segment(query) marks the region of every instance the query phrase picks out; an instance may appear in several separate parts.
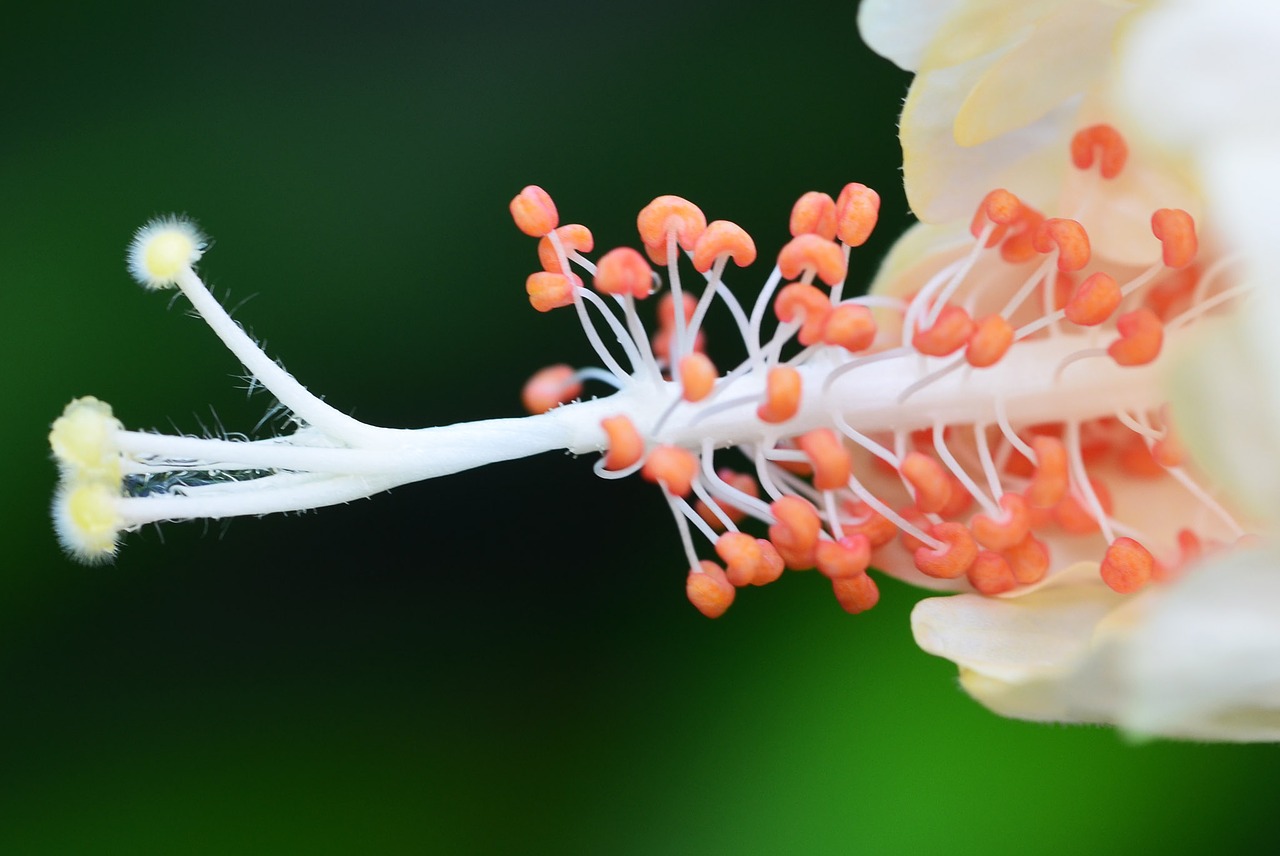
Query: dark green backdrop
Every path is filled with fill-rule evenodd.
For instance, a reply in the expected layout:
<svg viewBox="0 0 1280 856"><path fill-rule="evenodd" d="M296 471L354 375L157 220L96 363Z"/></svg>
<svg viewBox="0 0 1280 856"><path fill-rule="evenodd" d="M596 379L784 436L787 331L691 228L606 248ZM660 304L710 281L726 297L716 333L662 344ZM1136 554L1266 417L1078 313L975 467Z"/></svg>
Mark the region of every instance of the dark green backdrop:
<svg viewBox="0 0 1280 856"><path fill-rule="evenodd" d="M864 279L906 217L897 184L894 117L908 78L859 45L852 3L650 2L630 5L554 2L389 4L135 3L7 16L0 38L0 315L6 493L0 580L0 852L134 854L1200 852L1227 839L1270 841L1277 754L1271 747L1130 746L1108 730L1032 726L995 719L958 692L952 667L913 648L906 616L918 593L886 583L881 607L857 619L842 614L819 579L802 575L745 594L722 621L706 622L686 603L677 537L652 487L594 480L587 462L550 454L299 517L169 526L132 536L115 566L84 569L61 557L46 521L54 475L44 443L48 424L73 395L98 394L132 427L253 427L267 402L237 389L234 363L203 325L127 280L121 256L132 229L157 212L188 211L217 239L201 269L233 301L254 295L238 314L300 378L341 407L383 425L414 426L517 413L519 385L539 365L589 356L571 316L540 317L522 296L535 252L507 218L506 201L526 182L548 187L567 219L589 223L604 246L633 241L633 213L656 193L681 193L749 229L767 257L783 243L789 205L799 193L861 179L885 195L884 232L855 260L854 279Z"/></svg>

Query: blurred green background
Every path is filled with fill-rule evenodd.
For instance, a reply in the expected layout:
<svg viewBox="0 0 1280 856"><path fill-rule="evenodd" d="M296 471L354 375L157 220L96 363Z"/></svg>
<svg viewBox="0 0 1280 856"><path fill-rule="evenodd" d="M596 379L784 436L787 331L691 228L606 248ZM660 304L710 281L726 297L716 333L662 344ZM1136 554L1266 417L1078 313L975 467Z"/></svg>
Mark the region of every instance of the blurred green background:
<svg viewBox="0 0 1280 856"><path fill-rule="evenodd" d="M566 221L587 222L602 247L634 242L634 213L656 193L679 193L748 228L767 257L783 243L790 203L802 192L862 180L884 194L883 230L855 260L854 279L865 279L906 216L897 183L894 117L909 78L859 44L851 2L476 3L315 3L290 7L227 1L8 12L0 40L5 134L0 135L0 360L6 380L0 431L8 470L0 580L0 854L819 853L1192 852L1272 840L1277 749L1166 744L1130 746L1110 730L1035 726L994 718L956 689L953 667L914 648L906 616L919 593L885 582L881 606L856 619L841 612L820 579L800 574L744 595L724 619L709 623L685 602L679 541L656 491L642 483L596 481L587 461L549 454L298 517L168 526L130 536L116 565L84 568L61 557L45 514L55 475L44 444L48 424L74 395L104 397L131 428L251 430L269 402L238 389L237 365L202 324L127 279L121 255L133 229L156 213L187 211L217 240L201 269L247 324L301 380L367 421L406 427L516 414L523 379L549 361L591 361L571 314L535 314L521 288L537 257L506 215L507 199L530 181L550 189ZM765 276L762 269L735 280L748 292Z"/></svg>

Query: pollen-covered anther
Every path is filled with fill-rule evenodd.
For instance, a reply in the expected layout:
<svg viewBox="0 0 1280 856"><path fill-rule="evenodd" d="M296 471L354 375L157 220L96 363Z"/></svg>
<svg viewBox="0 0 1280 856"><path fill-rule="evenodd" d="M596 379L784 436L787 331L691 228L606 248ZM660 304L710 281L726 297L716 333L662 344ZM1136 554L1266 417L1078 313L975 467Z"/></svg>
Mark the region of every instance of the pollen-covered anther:
<svg viewBox="0 0 1280 856"><path fill-rule="evenodd" d="M1007 353L1013 342L1015 330L1007 319L1000 315L989 315L977 321L966 347L965 358L970 365L979 368L988 367L998 362Z"/></svg>
<svg viewBox="0 0 1280 856"><path fill-rule="evenodd" d="M1016 587L1018 582L1008 561L999 553L989 550L981 550L967 572L968 580L975 590L984 595L995 595L1007 592Z"/></svg>
<svg viewBox="0 0 1280 856"><path fill-rule="evenodd" d="M988 549L998 551L1008 549L1020 543L1030 531L1030 517L1025 499L1021 495L1014 493L1004 493L1000 499L999 504L1002 514L998 519L983 513L975 515L970 524L974 536L978 542Z"/></svg>
<svg viewBox="0 0 1280 856"><path fill-rule="evenodd" d="M796 444L809 458L813 465L813 486L819 490L836 490L847 486L852 472L852 458L839 437L831 428L818 428L797 437Z"/></svg>
<svg viewBox="0 0 1280 856"><path fill-rule="evenodd" d="M591 252L594 248L594 237L588 228L579 224L567 224L554 230L566 254ZM549 236L543 236L538 243L537 250L540 262L544 270L553 273L563 273L555 246Z"/></svg>
<svg viewBox="0 0 1280 856"><path fill-rule="evenodd" d="M1025 495L1028 503L1036 508L1051 508L1059 503L1066 494L1069 484L1067 456L1065 446L1059 438L1042 435L1032 437L1031 444L1038 461Z"/></svg>
<svg viewBox="0 0 1280 856"><path fill-rule="evenodd" d="M816 549L822 526L818 513L810 503L798 496L785 496L771 503L770 511L776 522L768 528L769 539L788 567L794 570L806 570L814 567L816 560Z"/></svg>
<svg viewBox="0 0 1280 856"><path fill-rule="evenodd" d="M714 619L723 615L732 604L737 590L727 578L723 569L710 560L704 560L699 563L699 567L691 569L686 580L686 594L693 606L706 617Z"/></svg>
<svg viewBox="0 0 1280 856"><path fill-rule="evenodd" d="M939 357L947 356L966 346L974 331L974 324L969 314L963 308L953 305L948 305L943 307L933 325L926 329L917 328L912 337L912 344L915 349L925 355Z"/></svg>
<svg viewBox="0 0 1280 856"><path fill-rule="evenodd" d="M702 273L708 272L719 258L727 256L739 267L745 267L753 263L758 255L754 242L748 233L740 226L730 221L717 220L710 223L697 240L693 249L692 263L695 269Z"/></svg>
<svg viewBox="0 0 1280 856"><path fill-rule="evenodd" d="M970 531L962 524L955 522L942 522L929 527L928 534L943 543L937 550L925 544L914 551L915 566L923 573L936 578L953 579L965 575L975 560L979 551L978 545Z"/></svg>
<svg viewBox="0 0 1280 856"><path fill-rule="evenodd" d="M877 605L879 598L879 592L877 583L866 573L832 580L833 593L840 606L849 614L858 614L866 611Z"/></svg>
<svg viewBox="0 0 1280 856"><path fill-rule="evenodd" d="M57 536L63 548L82 562L92 564L110 561L116 553L119 537L125 526L116 507L119 492L111 485L98 481L64 484L55 498L53 509L53 520Z"/></svg>
<svg viewBox="0 0 1280 856"><path fill-rule="evenodd" d="M1122 298L1121 288L1113 277L1104 272L1095 272L1085 279L1071 294L1064 308L1066 318L1077 325L1084 326L1095 326L1107 320L1119 305Z"/></svg>
<svg viewBox="0 0 1280 856"><path fill-rule="evenodd" d="M802 396L802 380L799 372L788 366L777 366L769 370L766 380L766 392L764 402L757 407L757 417L766 423L777 424L789 420L798 412Z"/></svg>
<svg viewBox="0 0 1280 856"><path fill-rule="evenodd" d="M1112 179L1118 176L1124 167L1128 156L1128 147L1124 138L1117 129L1108 124L1098 124L1081 129L1073 137L1070 144L1072 162L1077 169L1089 171L1097 161L1101 177L1105 179Z"/></svg>
<svg viewBox="0 0 1280 856"><path fill-rule="evenodd" d="M1162 261L1168 267L1176 269L1185 267L1194 262L1198 252L1198 243L1194 220L1189 213L1181 209L1160 209L1152 214L1151 222L1153 235L1162 242Z"/></svg>
<svg viewBox="0 0 1280 856"><path fill-rule="evenodd" d="M1116 539L1107 549L1101 564L1100 572L1103 580L1107 585L1118 593L1125 594L1136 592L1149 582L1155 568L1155 562L1151 553L1141 544L1132 538L1122 537Z"/></svg>
<svg viewBox="0 0 1280 856"><path fill-rule="evenodd" d="M1008 227L1019 219L1023 207L1019 198L1005 189L994 189L986 195L977 208L970 224L970 231L974 238L979 238L988 225L995 226L984 246L988 248L996 246L1004 237Z"/></svg>
<svg viewBox="0 0 1280 856"><path fill-rule="evenodd" d="M876 191L860 183L850 182L842 189L836 201L836 234L842 242L851 247L858 247L865 243L877 224L880 205L880 196Z"/></svg>
<svg viewBox="0 0 1280 856"><path fill-rule="evenodd" d="M690 451L682 447L669 445L656 448L649 455L641 471L642 477L653 483L664 484L671 494L682 497L689 494L698 473L698 458Z"/></svg>
<svg viewBox="0 0 1280 856"><path fill-rule="evenodd" d="M637 228L644 244L656 250L665 256L668 234L675 231L677 244L686 251L693 251L697 241L707 227L705 215L697 206L682 197L671 195L663 195L654 199L640 211L637 220Z"/></svg>
<svg viewBox="0 0 1280 856"><path fill-rule="evenodd" d="M578 398L582 391L582 383L577 379L575 370L567 364L555 364L539 370L527 381L522 390L522 402L526 410L533 415L544 413L560 405L565 404Z"/></svg>
<svg viewBox="0 0 1280 856"><path fill-rule="evenodd" d="M832 580L845 579L864 574L870 564L871 546L868 538L861 534L846 535L835 541L823 540L818 543L815 550L815 563L819 571Z"/></svg>
<svg viewBox="0 0 1280 856"><path fill-rule="evenodd" d="M829 194L811 190L802 195L793 206L789 222L789 230L793 237L805 234L816 234L828 240L834 240L837 234L836 223L836 203Z"/></svg>
<svg viewBox="0 0 1280 856"><path fill-rule="evenodd" d="M653 286L653 274L652 267L638 251L629 247L618 247L604 254L598 261L594 281L595 288L600 292L619 296L629 294L637 299L643 299L651 293Z"/></svg>
<svg viewBox="0 0 1280 856"><path fill-rule="evenodd" d="M539 186L529 185L522 189L520 193L511 200L509 208L515 223L522 232L532 237L543 237L556 228L559 222L558 213L555 205L548 193Z"/></svg>
<svg viewBox="0 0 1280 856"><path fill-rule="evenodd" d="M573 274L553 273L545 271L532 273L526 280L526 291L531 305L539 312L548 312L556 308L572 305L574 301L574 290L582 284L580 278Z"/></svg>
<svg viewBox="0 0 1280 856"><path fill-rule="evenodd" d="M1018 584L1029 585L1040 581L1048 572L1050 561L1048 547L1029 533L1021 542L1002 551L1002 555L1008 563Z"/></svg>
<svg viewBox="0 0 1280 856"><path fill-rule="evenodd" d="M644 454L645 446L644 439L630 418L624 415L620 415L600 420L607 439L607 450L602 464L606 470L621 470L632 466L638 462Z"/></svg>
<svg viewBox="0 0 1280 856"><path fill-rule="evenodd" d="M1034 258L1037 254L1034 244L1034 236L1045 218L1040 212L1024 204L1018 216L1013 223L1009 225L1003 241L1000 246L1001 259L1011 264L1021 264Z"/></svg>
<svg viewBox="0 0 1280 856"><path fill-rule="evenodd" d="M692 353L681 358L678 365L678 374L682 388L682 398L690 403L700 401L710 394L719 375L718 371L710 359L703 353Z"/></svg>
<svg viewBox="0 0 1280 856"><path fill-rule="evenodd" d="M913 451L903 457L900 464L901 476L914 488L916 507L921 511L927 513L937 513L950 502L952 491L952 483L945 468L939 461L921 452Z"/></svg>
<svg viewBox="0 0 1280 856"><path fill-rule="evenodd" d="M785 564L771 542L740 532L725 533L716 541L715 548L717 554L725 564L725 574L733 585L739 587L751 584L764 585L779 578L785 569Z"/></svg>
<svg viewBox="0 0 1280 856"><path fill-rule="evenodd" d="M128 268L134 279L146 288L159 289L174 286L180 274L200 259L207 245L207 240L191 221L171 215L153 220L138 229L131 243L127 254Z"/></svg>
<svg viewBox="0 0 1280 856"><path fill-rule="evenodd" d="M1114 361L1121 366L1135 366L1148 364L1158 356L1163 345L1164 325L1152 310L1143 307L1119 316L1116 324L1120 337L1108 346L1107 351Z"/></svg>
<svg viewBox="0 0 1280 856"><path fill-rule="evenodd" d="M52 452L64 474L77 481L92 480L117 483L122 477L121 453L117 446L116 435L124 427L114 416L110 405L92 396L76 398L68 404L59 418L54 421L48 438Z"/></svg>
<svg viewBox="0 0 1280 856"><path fill-rule="evenodd" d="M843 348L851 352L858 352L870 348L874 343L877 333L877 326L869 307L857 304L843 304L834 307L827 316L822 327L821 339L823 343Z"/></svg>
<svg viewBox="0 0 1280 856"><path fill-rule="evenodd" d="M802 234L795 237L784 246L778 255L778 268L786 279L800 279L804 274L815 275L827 285L835 285L845 280L846 264L843 252L835 242L816 234Z"/></svg>
<svg viewBox="0 0 1280 856"><path fill-rule="evenodd" d="M801 317L801 326L797 336L798 341L806 347L821 341L832 306L829 296L820 291L817 287L801 282L795 282L787 285L780 290L775 300L774 309L778 319L784 323L791 323L796 320L797 312Z"/></svg>
<svg viewBox="0 0 1280 856"><path fill-rule="evenodd" d="M1076 220L1061 218L1049 218L1040 223L1033 236L1032 243L1038 253L1048 253L1057 250L1057 266L1059 271L1072 272L1083 268L1090 262L1091 252L1089 238L1083 226Z"/></svg>
<svg viewBox="0 0 1280 856"><path fill-rule="evenodd" d="M846 534L859 533L867 537L874 550L892 541L898 535L898 528L893 522L873 509L865 502L858 500L847 500L843 505L843 510L850 518L842 520L842 528Z"/></svg>

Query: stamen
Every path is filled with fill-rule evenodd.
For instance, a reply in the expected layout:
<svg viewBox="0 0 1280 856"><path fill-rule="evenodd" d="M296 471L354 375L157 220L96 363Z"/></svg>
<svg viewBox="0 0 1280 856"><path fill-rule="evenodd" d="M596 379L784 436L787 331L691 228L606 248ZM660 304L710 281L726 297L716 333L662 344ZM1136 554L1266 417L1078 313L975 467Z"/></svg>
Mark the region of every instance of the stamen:
<svg viewBox="0 0 1280 856"><path fill-rule="evenodd" d="M559 219L557 210L550 196L540 186L528 185L510 201L509 209L516 225L524 233L532 237L541 237L546 235L557 227Z"/></svg>
<svg viewBox="0 0 1280 856"><path fill-rule="evenodd" d="M1032 242L1035 249L1041 253L1048 253L1056 249L1058 253L1057 264L1059 270L1065 272L1073 272L1081 269L1089 263L1091 255L1089 239L1082 225L1075 220L1060 218L1050 218L1043 221L1036 230Z"/></svg>
<svg viewBox="0 0 1280 856"><path fill-rule="evenodd" d="M938 578L953 579L964 575L975 560L979 551L977 545L968 529L958 522L945 522L932 525L928 531L932 537L942 542L941 547L922 546L915 551L914 560L917 568L926 575Z"/></svg>
<svg viewBox="0 0 1280 856"><path fill-rule="evenodd" d="M579 224L569 224L558 228L538 241L537 250L540 262L544 270L551 273L568 273L561 261L561 254L589 252L594 249L593 235L587 227ZM552 235L559 241L560 246L558 250Z"/></svg>
<svg viewBox="0 0 1280 856"><path fill-rule="evenodd" d="M694 204L679 196L665 195L654 199L639 212L637 226L642 241L647 247L658 249L666 247L668 243L668 234L674 232L679 246L686 251L693 251L697 241L707 227L707 222L701 210ZM672 261L668 252L658 263L665 264Z"/></svg>
<svg viewBox="0 0 1280 856"><path fill-rule="evenodd" d="M526 281L526 289L530 302L534 309L540 312L547 312L560 307L573 305L575 289L581 287L581 279L573 274L552 273L543 271L531 274Z"/></svg>
<svg viewBox="0 0 1280 856"><path fill-rule="evenodd" d="M726 577L734 586L741 587L751 584L764 585L779 578L786 566L771 542L738 532L721 535L715 542L715 551L725 564Z"/></svg>
<svg viewBox="0 0 1280 856"><path fill-rule="evenodd" d="M989 315L977 322L969 339L965 354L966 361L973 367L982 368L994 365L1006 354L1013 341L1014 329L1007 319L1001 315Z"/></svg>
<svg viewBox="0 0 1280 856"><path fill-rule="evenodd" d="M582 387L573 368L565 364L556 364L542 369L533 375L526 383L522 390L522 402L529 413L536 414L547 412L555 407L572 401L581 395Z"/></svg>
<svg viewBox="0 0 1280 856"><path fill-rule="evenodd" d="M748 233L736 224L729 221L717 220L709 224L697 240L694 247L692 260L694 268L701 273L709 271L715 262L727 256L733 260L736 266L743 267L750 265L755 261L757 254L755 245Z"/></svg>
<svg viewBox="0 0 1280 856"><path fill-rule="evenodd" d="M796 444L813 464L813 486L821 491L834 491L846 486L852 471L852 459L833 429L823 428L802 434L796 439Z"/></svg>
<svg viewBox="0 0 1280 856"><path fill-rule="evenodd" d="M809 346L821 341L832 308L829 298L814 286L800 282L793 282L780 290L774 305L775 313L779 320L786 324L797 323L797 314L800 314L798 340L802 345Z"/></svg>
<svg viewBox="0 0 1280 856"><path fill-rule="evenodd" d="M1177 269L1190 265L1195 259L1198 252L1198 244L1194 220L1187 211L1179 209L1159 209L1152 216L1151 222L1153 235L1162 242L1162 260L1167 267Z"/></svg>
<svg viewBox="0 0 1280 856"><path fill-rule="evenodd" d="M770 512L776 522L768 528L769 538L789 568L796 570L806 570L815 567L818 540L821 530L821 521L817 512L812 505L800 497L788 495L775 500L770 506Z"/></svg>
<svg viewBox="0 0 1280 856"><path fill-rule="evenodd" d="M1120 337L1108 346L1107 352L1119 366L1136 366L1151 363L1159 354L1163 343L1164 325L1151 309L1143 307L1118 317L1116 326Z"/></svg>
<svg viewBox="0 0 1280 856"><path fill-rule="evenodd" d="M697 402L706 398L711 392L719 373L709 358L703 353L693 353L682 358L679 364L678 371L682 388L682 398L689 402Z"/></svg>
<svg viewBox="0 0 1280 856"><path fill-rule="evenodd" d="M689 600L704 616L714 619L724 614L732 604L736 593L736 589L719 566L708 560L704 560L689 572L686 583L686 593Z"/></svg>
<svg viewBox="0 0 1280 856"><path fill-rule="evenodd" d="M1097 160L1101 177L1108 180L1117 177L1124 168L1128 155L1128 147L1122 135L1110 124L1098 124L1081 129L1073 136L1070 146L1071 156L1074 166L1081 170L1089 170Z"/></svg>
<svg viewBox="0 0 1280 856"><path fill-rule="evenodd" d="M681 497L688 495L698 472L698 459L693 453L682 447L669 445L656 448L649 455L641 471L642 477L654 483L664 485L673 495Z"/></svg>
<svg viewBox="0 0 1280 856"><path fill-rule="evenodd" d="M810 279L815 275L828 285L834 286L844 280L846 269L844 255L839 246L832 241L815 234L801 234L787 243L780 252L778 258L778 267L783 277L790 279L798 279L803 275Z"/></svg>
<svg viewBox="0 0 1280 856"><path fill-rule="evenodd" d="M837 579L832 581L832 588L836 599L842 608L850 614L858 614L872 608L879 602L879 590L873 579L865 573L853 577Z"/></svg>
<svg viewBox="0 0 1280 856"><path fill-rule="evenodd" d="M1129 594L1137 591L1147 584L1151 579L1155 563L1151 553L1136 540L1125 536L1114 540L1107 549L1100 570L1103 581L1111 588L1121 594Z"/></svg>
<svg viewBox="0 0 1280 856"><path fill-rule="evenodd" d="M840 240L849 247L862 246L869 237L877 223L880 204L880 198L877 192L859 183L851 182L843 188L836 202L836 233Z"/></svg>
<svg viewBox="0 0 1280 856"><path fill-rule="evenodd" d="M870 309L864 305L844 303L833 308L826 318L822 328L822 343L843 348L850 352L858 352L870 348L874 343L877 333L877 326Z"/></svg>
<svg viewBox="0 0 1280 856"><path fill-rule="evenodd" d="M991 550L1000 551L1008 549L1022 542L1030 531L1030 518L1025 499L1017 493L1006 492L1001 497L999 503L1002 513L998 518L984 513L976 515L970 524L974 536L979 543Z"/></svg>
<svg viewBox="0 0 1280 856"><path fill-rule="evenodd" d="M1010 564L1001 554L990 550L981 550L967 572L967 577L971 585L981 594L992 596L1007 592L1015 588L1018 583Z"/></svg>
<svg viewBox="0 0 1280 856"><path fill-rule="evenodd" d="M609 251L599 259L594 279L595 288L602 293L620 296L630 295L637 299L644 299L651 293L653 285L653 272L651 266L639 252L629 247L620 247Z"/></svg>
<svg viewBox="0 0 1280 856"><path fill-rule="evenodd" d="M836 215L836 204L829 194L815 191L811 191L802 195L794 205L790 216L789 227L792 237L804 234L816 234L829 241L833 241L837 236Z"/></svg>
<svg viewBox="0 0 1280 856"><path fill-rule="evenodd" d="M1085 279L1072 294L1064 309L1066 318L1077 325L1084 326L1095 326L1107 320L1119 305L1122 297L1120 288L1114 278L1103 272L1096 272Z"/></svg>
<svg viewBox="0 0 1280 856"><path fill-rule="evenodd" d="M958 306L946 305L941 310L935 323L927 329L922 330L917 328L911 340L912 345L922 354L938 357L948 356L966 345L974 330L974 325L968 313Z"/></svg>
<svg viewBox="0 0 1280 856"><path fill-rule="evenodd" d="M772 424L783 423L795 416L799 409L802 392L802 381L799 372L788 366L778 366L769 370L767 377L765 401L757 407L757 416L761 421Z"/></svg>
<svg viewBox="0 0 1280 856"><path fill-rule="evenodd" d="M815 562L819 571L832 580L845 579L860 575L864 575L870 563L871 547L869 539L864 534L851 534L834 541L823 540L817 544L815 552Z"/></svg>
<svg viewBox="0 0 1280 856"><path fill-rule="evenodd" d="M901 476L913 489L916 507L926 513L938 513L951 499L952 483L942 465L936 460L920 452L912 451L902 458L900 470Z"/></svg>
<svg viewBox="0 0 1280 856"><path fill-rule="evenodd" d="M630 418L624 415L619 415L601 420L601 426L607 437L607 451L603 459L603 466L606 470L617 471L626 470L637 464L644 455L645 443L644 439Z"/></svg>

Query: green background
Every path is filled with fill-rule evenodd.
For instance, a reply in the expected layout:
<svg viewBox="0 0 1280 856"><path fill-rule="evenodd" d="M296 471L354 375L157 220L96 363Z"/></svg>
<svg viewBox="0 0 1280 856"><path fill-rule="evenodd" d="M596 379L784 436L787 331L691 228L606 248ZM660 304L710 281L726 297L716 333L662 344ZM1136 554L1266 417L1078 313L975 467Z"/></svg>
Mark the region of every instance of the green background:
<svg viewBox="0 0 1280 856"><path fill-rule="evenodd" d="M749 229L767 258L784 242L788 207L801 192L862 180L885 196L881 233L855 259L852 278L864 281L906 216L897 182L894 118L909 78L859 44L852 3L650 2L646 4L390 4L134 3L52 12L8 12L0 38L0 300L5 492L0 580L0 853L382 854L461 853L1197 852L1274 841L1275 748L1127 743L1107 729L1038 726L996 719L959 692L952 667L915 649L906 617L920 593L886 582L878 609L849 618L812 574L746 592L723 620L707 622L685 602L679 541L656 491L642 483L596 481L589 462L553 454L400 489L388 496L296 517L169 525L130 536L117 564L87 569L62 558L46 520L54 474L44 442L48 424L74 395L97 394L132 428L251 430L269 402L238 387L237 365L202 324L127 279L121 255L133 229L156 213L187 211L216 239L201 269L243 320L302 381L365 420L405 428L518 413L521 382L544 363L592 361L571 314L535 314L521 288L537 257L505 213L510 196L531 181L551 190L566 222L587 222L602 247L635 242L634 213L655 194L678 193ZM749 294L764 278L763 263L734 281Z"/></svg>

